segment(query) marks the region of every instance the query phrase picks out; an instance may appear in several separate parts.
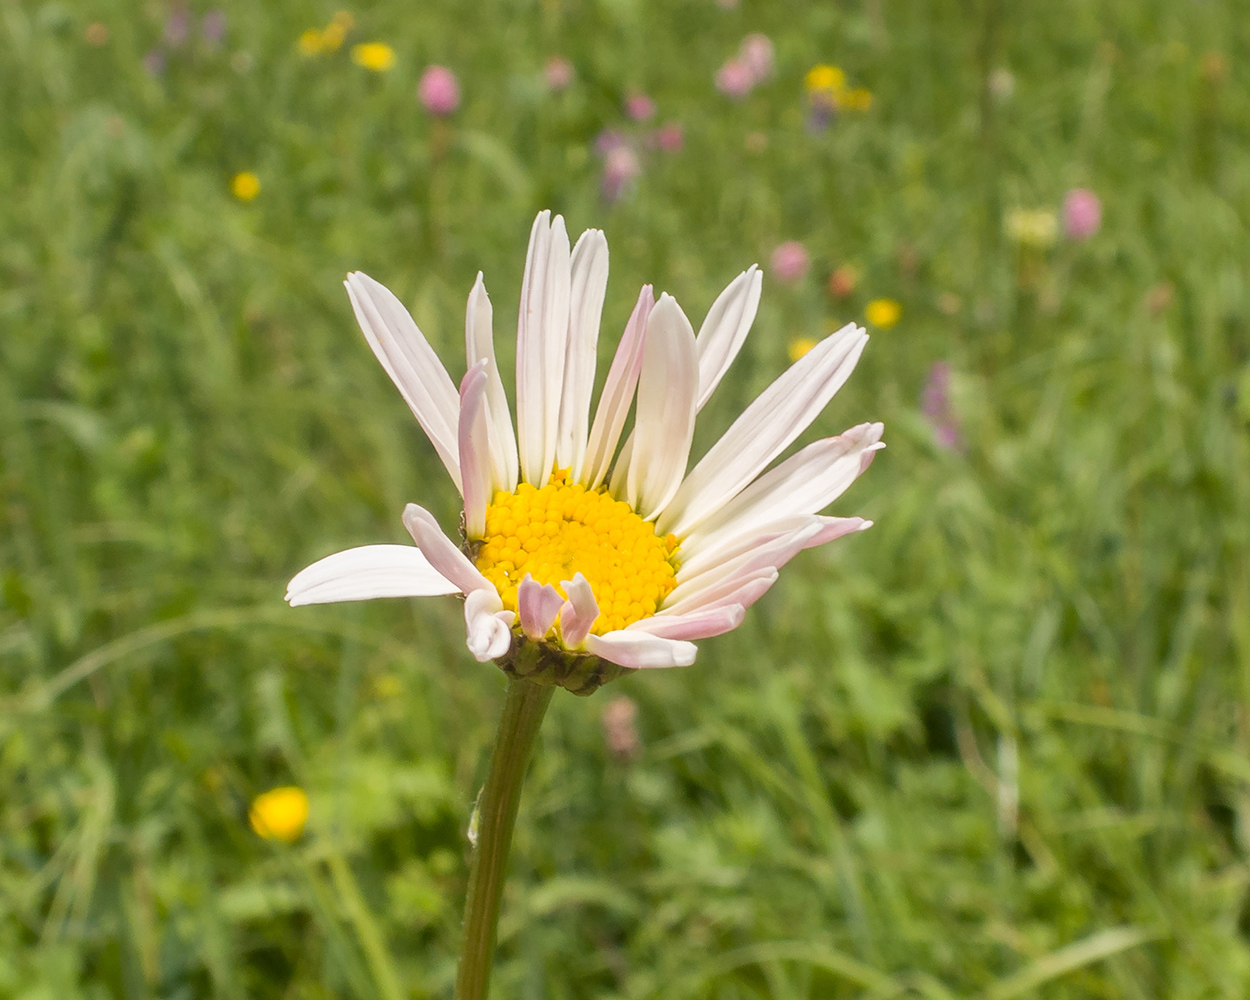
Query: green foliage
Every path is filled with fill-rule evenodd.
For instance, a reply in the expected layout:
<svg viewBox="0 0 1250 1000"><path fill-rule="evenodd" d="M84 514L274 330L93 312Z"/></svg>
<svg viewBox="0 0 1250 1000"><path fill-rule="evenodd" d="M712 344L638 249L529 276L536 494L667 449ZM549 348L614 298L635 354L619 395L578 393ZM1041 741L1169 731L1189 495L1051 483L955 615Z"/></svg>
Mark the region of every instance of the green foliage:
<svg viewBox="0 0 1250 1000"><path fill-rule="evenodd" d="M520 998L783 1000L855 996L1207 998L1250 994L1250 517L1250 89L1250 25L1238 3L756 2L726 11L711 0L369 5L341 51L303 58L295 42L335 12L294 3L232 4L222 45L201 38L198 4L184 46L161 42L168 8L125 0L1 4L0 20L0 646L0 996L35 998L448 997L466 872L464 831L487 756L504 677L467 656L453 599L288 610L282 585L310 560L348 545L405 540L398 513L416 499L453 524L455 489L355 329L340 277L358 267L395 289L445 358L455 359L465 296L479 268L492 288L505 367L529 221L544 206L606 231L613 252L603 359L644 281L674 293L697 321L729 278L788 238L805 241L814 267L795 287L769 280L749 347L700 420L700 449L785 365L788 341L861 316L869 298L896 298L903 320L874 336L858 372L810 434L882 418L890 447L836 510L873 517L874 530L799 557L737 633L704 643L695 668L623 678L587 702L557 692L523 802L503 923L496 995ZM643 149L644 173L619 203L601 200L595 138L605 127L645 136L619 109L638 90L686 130L681 153ZM1051 208L1075 185L1102 196L1104 227L1091 241L1017 252L1002 231L1009 210ZM837 63L875 102L818 133L806 128L802 76L819 62ZM295 846L261 841L245 818L256 793L292 782L310 791L311 821ZM776 77L736 104L713 89L715 70L757 29L776 41ZM939 448L917 402L932 362L949 361L964 450ZM419 72L436 61L458 72L465 102L452 119L432 121L413 100ZM621 693L638 702L642 756L616 760L605 746L597 713ZM351 63L350 44L375 38L395 46L395 68L378 75ZM548 55L571 58L578 79L555 95L541 81ZM823 282L844 263L862 274L849 299L830 298ZM229 193L236 172L255 171L261 194L245 204ZM145 71L144 53L164 47L164 72Z"/></svg>

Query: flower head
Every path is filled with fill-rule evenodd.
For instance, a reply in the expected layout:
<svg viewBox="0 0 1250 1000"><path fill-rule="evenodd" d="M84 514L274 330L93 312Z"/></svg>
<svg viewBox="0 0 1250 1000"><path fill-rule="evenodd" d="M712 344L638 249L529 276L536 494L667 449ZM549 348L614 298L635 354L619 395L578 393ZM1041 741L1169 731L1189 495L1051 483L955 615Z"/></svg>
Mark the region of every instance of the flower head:
<svg viewBox="0 0 1250 1000"><path fill-rule="evenodd" d="M387 71L393 67L396 58L394 49L390 45L380 42L369 42L354 45L351 50L352 61L366 69L379 73Z"/></svg>
<svg viewBox="0 0 1250 1000"><path fill-rule="evenodd" d="M275 788L256 797L250 807L248 817L253 831L263 838L291 843L299 839L303 831L309 815L309 800L303 789L294 785Z"/></svg>
<svg viewBox="0 0 1250 1000"><path fill-rule="evenodd" d="M1077 188L1067 192L1064 198L1062 209L1063 229L1068 240L1081 241L1089 238L1097 233L1101 225L1101 204L1097 195L1089 189Z"/></svg>
<svg viewBox="0 0 1250 1000"><path fill-rule="evenodd" d="M252 200L260 193L261 185L258 177L254 172L246 171L235 174L231 181L231 191L234 196L241 201L247 202Z"/></svg>
<svg viewBox="0 0 1250 1000"><path fill-rule="evenodd" d="M684 146L685 136L684 130L681 124L677 122L667 122L654 132L650 141L654 147L665 153L676 153L681 151Z"/></svg>
<svg viewBox="0 0 1250 1000"><path fill-rule="evenodd" d="M647 121L654 117L656 109L654 101L647 95L640 93L634 93L628 97L625 103L625 112L627 117L634 121Z"/></svg>
<svg viewBox="0 0 1250 1000"><path fill-rule="evenodd" d="M865 308L865 317L868 323L880 329L888 329L895 325L901 317L901 306L897 301L886 298L879 298L869 302Z"/></svg>
<svg viewBox="0 0 1250 1000"><path fill-rule="evenodd" d="M441 65L431 65L424 71L418 84L418 100L428 113L437 117L447 117L458 109L460 102L460 92L457 78L451 70Z"/></svg>
<svg viewBox="0 0 1250 1000"><path fill-rule="evenodd" d="M1056 239L1058 223L1054 213L1045 209L1031 210L1017 208L1011 211L1006 217L1004 226L1007 236L1022 246L1044 249L1053 245Z"/></svg>
<svg viewBox="0 0 1250 1000"><path fill-rule="evenodd" d="M547 88L553 92L558 92L568 88L572 84L575 74L574 67L568 59L558 56L553 56L548 59L544 69L544 77Z"/></svg>
<svg viewBox="0 0 1250 1000"><path fill-rule="evenodd" d="M821 64L814 67L805 75L804 86L811 102L835 106L845 86L846 78L844 71L832 65Z"/></svg>
<svg viewBox="0 0 1250 1000"><path fill-rule="evenodd" d="M829 294L836 298L842 299L847 298L854 293L859 281L859 270L850 265L842 265L831 273L828 284Z"/></svg>
<svg viewBox="0 0 1250 1000"><path fill-rule="evenodd" d="M781 243L774 251L770 259L771 270L775 278L783 284L792 284L801 280L806 274L810 265L810 259L807 251L803 244L795 239Z"/></svg>
<svg viewBox="0 0 1250 1000"><path fill-rule="evenodd" d="M642 745L636 726L638 707L636 702L624 695L618 695L605 704L601 716L605 743L613 756L621 762L627 762L636 758L642 753Z"/></svg>
<svg viewBox="0 0 1250 1000"><path fill-rule="evenodd" d="M623 141L609 146L604 153L604 163L601 181L602 196L608 201L615 201L621 198L630 188L634 180L641 174L642 168L641 162L633 148Z"/></svg>
<svg viewBox="0 0 1250 1000"><path fill-rule="evenodd" d="M950 395L951 369L948 363L940 361L932 364L921 398L921 410L934 431L934 443L945 450L962 450L963 443L958 420Z"/></svg>
<svg viewBox="0 0 1250 1000"><path fill-rule="evenodd" d="M468 647L478 661L495 660L508 672L587 693L624 669L687 666L696 656L693 641L731 631L777 579L780 568L802 550L870 526L864 519L820 516L866 467L881 445L881 424L864 424L809 445L770 469L849 377L868 339L863 330L850 324L815 345L756 400L688 472L695 419L744 343L758 306L762 278L756 266L740 274L714 302L697 336L676 299L643 286L611 364L593 421L591 411L600 321L607 280L607 243L601 231L587 230L571 249L563 219L543 211L533 225L522 288L517 339L516 434L494 353L491 303L479 274L466 311L467 372L458 388L404 307L385 287L358 271L347 278L348 293L365 337L427 434L464 499L463 546L446 535L428 510L409 503L402 518L417 547L374 544L329 555L295 576L286 593L291 605L463 593ZM631 409L634 430L620 441Z"/></svg>
<svg viewBox="0 0 1250 1000"><path fill-rule="evenodd" d="M754 84L762 83L772 76L774 69L774 46L766 34L754 33L747 36L740 45L738 57L750 72Z"/></svg>
<svg viewBox="0 0 1250 1000"><path fill-rule="evenodd" d="M815 338L804 336L793 339L789 343L787 349L788 356L792 362L796 362L807 354L817 346L818 342Z"/></svg>
<svg viewBox="0 0 1250 1000"><path fill-rule="evenodd" d="M226 14L223 10L214 8L205 13L201 22L201 35L206 44L212 47L219 45L225 37L227 26Z"/></svg>
<svg viewBox="0 0 1250 1000"><path fill-rule="evenodd" d="M746 96L755 84L750 68L740 59L735 57L727 61L717 72L715 79L715 85L720 92L731 98L738 99Z"/></svg>

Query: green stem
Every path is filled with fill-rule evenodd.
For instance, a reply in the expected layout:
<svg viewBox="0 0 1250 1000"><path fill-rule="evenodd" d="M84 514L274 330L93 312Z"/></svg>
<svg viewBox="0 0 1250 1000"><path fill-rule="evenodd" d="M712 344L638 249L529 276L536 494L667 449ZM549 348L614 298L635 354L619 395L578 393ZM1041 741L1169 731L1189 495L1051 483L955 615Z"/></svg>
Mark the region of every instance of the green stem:
<svg viewBox="0 0 1250 1000"><path fill-rule="evenodd" d="M526 765L534 742L555 688L519 678L510 679L487 779L479 799L477 814L477 841L472 855L465 911L462 949L454 1000L486 1000L496 938L501 896Z"/></svg>

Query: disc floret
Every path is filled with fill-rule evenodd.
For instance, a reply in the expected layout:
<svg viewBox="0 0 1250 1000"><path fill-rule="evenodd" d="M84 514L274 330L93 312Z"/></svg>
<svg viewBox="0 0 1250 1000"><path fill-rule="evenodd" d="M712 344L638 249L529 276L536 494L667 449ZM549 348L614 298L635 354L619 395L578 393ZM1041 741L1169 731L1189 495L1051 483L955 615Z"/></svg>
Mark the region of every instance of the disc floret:
<svg viewBox="0 0 1250 1000"><path fill-rule="evenodd" d="M566 597L561 584L581 572L590 584L601 612L591 630L599 636L655 614L675 584L678 544L677 537L656 535L654 522L645 521L625 501L614 499L605 488L589 489L579 482L569 482L568 470L557 470L542 488L522 482L514 493L497 491L487 509L485 534L476 552L476 566L496 587L506 610L518 611L517 589L527 573L540 584L550 584Z"/></svg>

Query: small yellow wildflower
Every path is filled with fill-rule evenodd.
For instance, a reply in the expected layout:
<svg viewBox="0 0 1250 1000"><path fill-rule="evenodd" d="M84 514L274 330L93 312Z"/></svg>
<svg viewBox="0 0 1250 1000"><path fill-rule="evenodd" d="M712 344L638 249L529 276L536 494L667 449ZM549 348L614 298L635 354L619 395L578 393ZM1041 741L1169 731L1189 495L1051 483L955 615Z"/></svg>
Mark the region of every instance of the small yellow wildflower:
<svg viewBox="0 0 1250 1000"><path fill-rule="evenodd" d="M873 101L873 95L868 89L860 87L845 91L841 96L841 105L849 110L866 111L870 109Z"/></svg>
<svg viewBox="0 0 1250 1000"><path fill-rule="evenodd" d="M298 41L298 49L301 55L308 57L314 56L323 51L323 38L322 33L315 29L308 29L301 34Z"/></svg>
<svg viewBox="0 0 1250 1000"><path fill-rule="evenodd" d="M248 202L252 200L260 193L261 185L258 176L254 173L245 171L237 174L231 179L231 190L234 196L241 201Z"/></svg>
<svg viewBox="0 0 1250 1000"><path fill-rule="evenodd" d="M788 356L792 362L796 362L814 348L818 342L815 338L807 337L800 337L791 340L788 346Z"/></svg>
<svg viewBox="0 0 1250 1000"><path fill-rule="evenodd" d="M340 48L346 36L347 28L341 23L333 21L321 32L321 40L322 50L326 52L335 52Z"/></svg>
<svg viewBox="0 0 1250 1000"><path fill-rule="evenodd" d="M258 796L254 799L249 812L249 822L255 833L266 839L293 843L301 836L309 815L309 800L303 789L295 786L285 786L273 789Z"/></svg>
<svg viewBox="0 0 1250 1000"><path fill-rule="evenodd" d="M834 98L838 96L844 87L846 78L844 72L838 67L822 64L814 67L805 75L805 87L810 95L822 95Z"/></svg>
<svg viewBox="0 0 1250 1000"><path fill-rule="evenodd" d="M901 306L897 301L886 298L872 300L866 305L865 314L867 321L872 325L880 329L888 329L896 324L901 316Z"/></svg>
<svg viewBox="0 0 1250 1000"><path fill-rule="evenodd" d="M1054 212L1042 209L1035 210L1015 209L1006 216L1004 227L1007 235L1021 245L1044 249L1054 244L1058 230L1058 223Z"/></svg>
<svg viewBox="0 0 1250 1000"><path fill-rule="evenodd" d="M395 61L395 53L392 47L384 43L378 42L369 42L353 46L351 53L352 60L359 65L373 72L384 72L390 69Z"/></svg>

